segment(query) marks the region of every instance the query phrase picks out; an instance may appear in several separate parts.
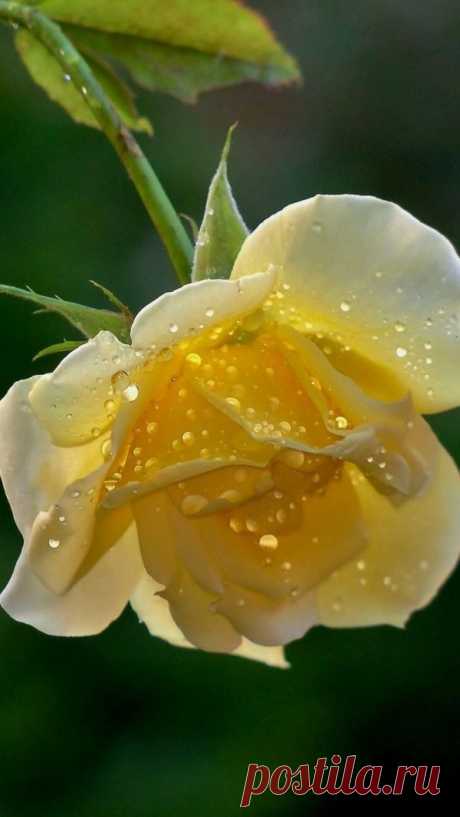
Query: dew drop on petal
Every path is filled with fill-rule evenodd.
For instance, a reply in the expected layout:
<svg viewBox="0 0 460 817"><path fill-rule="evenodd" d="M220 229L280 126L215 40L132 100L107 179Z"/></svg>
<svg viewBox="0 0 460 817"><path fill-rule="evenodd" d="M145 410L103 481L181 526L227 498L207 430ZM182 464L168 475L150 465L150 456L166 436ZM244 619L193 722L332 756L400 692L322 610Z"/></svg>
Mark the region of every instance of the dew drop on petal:
<svg viewBox="0 0 460 817"><path fill-rule="evenodd" d="M139 393L139 387L135 384L130 384L122 393L122 397L128 402L134 402L138 399Z"/></svg>
<svg viewBox="0 0 460 817"><path fill-rule="evenodd" d="M292 566L291 562L287 561L285 561L281 564L281 568L282 570L287 572L291 570Z"/></svg>
<svg viewBox="0 0 460 817"><path fill-rule="evenodd" d="M111 441L112 440L108 439L102 443L101 450L103 456L105 460L109 460L111 458L112 454L112 446Z"/></svg>
<svg viewBox="0 0 460 817"><path fill-rule="evenodd" d="M240 401L236 398L232 397L227 397L226 399L226 403L237 411L240 411L241 407Z"/></svg>
<svg viewBox="0 0 460 817"><path fill-rule="evenodd" d="M182 512L187 515L192 515L198 513L205 508L208 503L207 499L200 495L188 495L182 500L181 507Z"/></svg>
<svg viewBox="0 0 460 817"><path fill-rule="evenodd" d="M189 353L186 357L186 362L190 364L197 367L201 365L202 361L202 359L199 354L193 353Z"/></svg>
<svg viewBox="0 0 460 817"><path fill-rule="evenodd" d="M195 436L192 431L187 431L182 434L182 442L188 447L190 447L194 445L195 441Z"/></svg>
<svg viewBox="0 0 460 817"><path fill-rule="evenodd" d="M271 534L266 534L261 536L259 540L259 546L270 549L276 549L279 543L278 539L275 535Z"/></svg>
<svg viewBox="0 0 460 817"><path fill-rule="evenodd" d="M232 517L229 521L229 526L234 533L241 533L243 530L243 525L241 521L235 517Z"/></svg>

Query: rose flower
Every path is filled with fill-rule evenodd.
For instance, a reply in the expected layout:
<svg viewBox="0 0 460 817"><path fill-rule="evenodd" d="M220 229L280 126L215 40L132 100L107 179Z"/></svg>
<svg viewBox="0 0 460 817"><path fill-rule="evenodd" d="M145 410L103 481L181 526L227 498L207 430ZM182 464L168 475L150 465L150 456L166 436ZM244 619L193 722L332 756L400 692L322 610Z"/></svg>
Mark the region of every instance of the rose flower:
<svg viewBox="0 0 460 817"><path fill-rule="evenodd" d="M5 610L16 619L55 635L87 635L99 632L121 613L128 600L152 633L177 645L242 655L283 667L283 647L317 623L337 628L385 624L403 626L411 613L427 604L454 567L460 547L460 487L457 468L421 416L460 405L459 346L460 261L448 240L393 204L367 197L319 196L290 206L266 220L245 240L229 280L204 280L162 296L139 312L132 326L132 347L104 331L66 357L52 373L16 383L0 403L0 476L25 544L11 579L0 599Z"/></svg>

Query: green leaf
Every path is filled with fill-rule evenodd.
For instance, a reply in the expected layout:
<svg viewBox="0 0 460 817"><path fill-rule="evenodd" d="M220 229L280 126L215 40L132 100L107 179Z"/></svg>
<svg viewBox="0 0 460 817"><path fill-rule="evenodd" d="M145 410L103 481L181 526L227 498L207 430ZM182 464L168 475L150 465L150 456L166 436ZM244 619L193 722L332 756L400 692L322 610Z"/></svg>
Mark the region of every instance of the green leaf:
<svg viewBox="0 0 460 817"><path fill-rule="evenodd" d="M111 332L123 342L129 342L130 334L130 322L126 316L107 310L90 307L38 294L30 290L25 290L12 286L0 285L0 294L9 295L29 301L41 307L41 311L48 311L56 313L67 320L87 338L94 337L100 330L106 330Z"/></svg>
<svg viewBox="0 0 460 817"><path fill-rule="evenodd" d="M290 72L278 65L264 64L229 57L220 52L216 54L208 54L189 48L166 45L130 35L110 34L64 26L65 32L73 42L75 46L83 52L100 53L105 59L114 61L124 67L129 73L134 81L148 90L169 94L186 103L194 103L201 92L233 85L243 81L256 81L270 86L289 81L292 77Z"/></svg>
<svg viewBox="0 0 460 817"><path fill-rule="evenodd" d="M277 85L300 79L297 63L281 46L262 17L236 0L45 0L40 5L40 10L62 24L65 32L78 48L93 57L97 54L124 67L136 82L148 89L169 93L185 101L194 101L200 92L248 80L258 81L268 85Z"/></svg>
<svg viewBox="0 0 460 817"><path fill-rule="evenodd" d="M196 244L193 265L192 280L196 281L208 278L229 278L237 255L244 241L248 234L248 230L240 214L229 184L227 173L227 161L234 125L229 129L218 168L209 189L204 216L199 232Z"/></svg>
<svg viewBox="0 0 460 817"><path fill-rule="evenodd" d="M46 356L50 355L59 354L63 353L66 354L82 345L84 343L81 341L66 341L51 345L38 352L33 359L34 362Z"/></svg>
<svg viewBox="0 0 460 817"><path fill-rule="evenodd" d="M20 30L16 36L16 46L23 62L34 80L48 95L53 101L61 105L75 121L99 129L98 123L82 95L66 77L58 63L48 50L26 30ZM129 128L152 133L152 129L148 120L139 116L134 105L131 91L116 75L110 65L106 63L100 55L83 54L94 74L124 122Z"/></svg>

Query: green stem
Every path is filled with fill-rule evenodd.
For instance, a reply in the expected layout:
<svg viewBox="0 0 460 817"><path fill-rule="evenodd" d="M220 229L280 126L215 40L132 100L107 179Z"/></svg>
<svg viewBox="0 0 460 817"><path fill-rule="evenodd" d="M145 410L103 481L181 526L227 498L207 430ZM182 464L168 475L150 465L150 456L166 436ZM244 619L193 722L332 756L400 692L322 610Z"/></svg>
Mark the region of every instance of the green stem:
<svg viewBox="0 0 460 817"><path fill-rule="evenodd" d="M94 77L88 65L59 27L37 9L7 0L0 0L0 18L25 27L51 52L82 95L102 129L118 154L135 186L165 246L180 282L184 284L189 281L193 252L192 244L180 219L146 157L134 137L122 121L117 112Z"/></svg>

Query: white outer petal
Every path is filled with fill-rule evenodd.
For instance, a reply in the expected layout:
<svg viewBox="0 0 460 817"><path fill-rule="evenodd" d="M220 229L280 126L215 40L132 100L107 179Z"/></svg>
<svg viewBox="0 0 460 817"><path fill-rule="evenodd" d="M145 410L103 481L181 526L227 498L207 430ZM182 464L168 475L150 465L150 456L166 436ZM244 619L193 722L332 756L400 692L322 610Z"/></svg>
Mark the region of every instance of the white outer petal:
<svg viewBox="0 0 460 817"><path fill-rule="evenodd" d="M47 432L42 428L31 410L28 398L32 388L40 382L41 375L14 384L0 402L0 476L18 528L24 534L29 530L39 512L48 510L51 504L58 500L66 486L89 473L99 465L102 459L100 451L101 441L95 441L87 446L70 449L58 448L53 445Z"/></svg>
<svg viewBox="0 0 460 817"><path fill-rule="evenodd" d="M111 377L122 370L130 374L141 362L132 348L123 344L110 332L102 331L94 338L65 357L52 374L41 376L31 391L30 400L33 410L42 426L47 430L56 444L60 446L77 446L94 440L93 430L97 429L102 432L111 426L117 405L110 413L105 405L109 400L119 405L120 398L111 394Z"/></svg>
<svg viewBox="0 0 460 817"><path fill-rule="evenodd" d="M410 389L418 412L435 412L460 404L460 379L457 374L460 351L460 260L451 243L437 231L423 224L397 205L371 197L345 196L318 196L291 205L264 221L245 241L235 263L232 280L275 265L278 271L278 282L289 286L289 301L316 330L332 337L337 334L358 354L392 372L401 385L401 393ZM394 326L399 323L405 327L406 332L398 333Z"/></svg>
<svg viewBox="0 0 460 817"><path fill-rule="evenodd" d="M134 524L125 533L118 543L105 554L88 573L63 596L59 596L46 589L29 567L24 553L20 556L10 581L0 596L0 604L10 616L18 621L26 623L50 635L73 636L85 636L99 633L121 614L143 570L137 542L137 536Z"/></svg>
<svg viewBox="0 0 460 817"><path fill-rule="evenodd" d="M316 594L319 622L334 627L352 627L385 624L403 626L412 613L428 604L455 567L460 553L460 478L457 466L440 444L425 422L420 417L417 422L420 435L426 436L420 453L428 452L433 470L428 488L422 495L409 499L405 504L395 507L375 491L362 475L356 474L356 490L361 501L364 523L367 527L370 544L360 555L358 562L354 560L340 569L319 587Z"/></svg>
<svg viewBox="0 0 460 817"><path fill-rule="evenodd" d="M159 349L170 346L188 336L197 334L203 330L229 318L252 311L262 303L272 289L274 278L273 272L262 272L255 267L244 281L212 280L205 280L189 284L179 289L161 296L156 300L142 309L135 319L131 329L131 335L134 347L141 349L155 347Z"/></svg>

